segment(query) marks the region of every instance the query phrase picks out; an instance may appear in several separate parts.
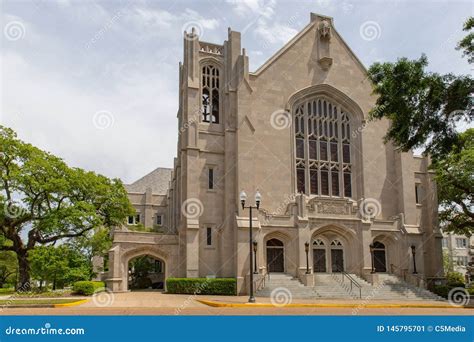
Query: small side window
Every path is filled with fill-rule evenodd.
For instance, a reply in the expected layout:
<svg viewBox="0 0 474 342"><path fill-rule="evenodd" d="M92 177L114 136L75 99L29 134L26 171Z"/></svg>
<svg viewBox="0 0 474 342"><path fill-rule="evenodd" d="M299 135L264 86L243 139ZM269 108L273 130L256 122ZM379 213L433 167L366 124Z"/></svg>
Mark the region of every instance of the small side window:
<svg viewBox="0 0 474 342"><path fill-rule="evenodd" d="M214 189L214 170L213 168L209 168L208 171L208 189Z"/></svg>
<svg viewBox="0 0 474 342"><path fill-rule="evenodd" d="M137 225L140 221L140 214L138 214L134 216L128 216L128 224L131 225Z"/></svg>
<svg viewBox="0 0 474 342"><path fill-rule="evenodd" d="M212 244L212 229L211 227L207 227L206 230L206 242L207 246L211 246Z"/></svg>
<svg viewBox="0 0 474 342"><path fill-rule="evenodd" d="M423 204L421 203L422 199L422 188L421 184L415 184L415 190L416 204Z"/></svg>

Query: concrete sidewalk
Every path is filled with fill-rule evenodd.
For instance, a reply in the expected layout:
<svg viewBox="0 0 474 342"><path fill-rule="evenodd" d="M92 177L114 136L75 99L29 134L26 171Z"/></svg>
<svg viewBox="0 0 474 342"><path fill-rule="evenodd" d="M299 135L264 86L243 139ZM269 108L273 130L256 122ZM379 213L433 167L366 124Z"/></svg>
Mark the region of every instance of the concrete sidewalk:
<svg viewBox="0 0 474 342"><path fill-rule="evenodd" d="M274 306L270 298L266 297L256 297L256 304L248 304L248 296L225 296L174 294L167 294L156 291L139 291L135 292L115 293L102 293L97 295L97 298L90 298L88 302L79 306L84 308L99 307L124 308L194 308L214 306L215 307L230 307L255 306L270 307ZM445 308L456 309L456 307L451 305L446 301L415 301L363 299L359 300L333 299L294 299L285 306L318 307L381 307L394 308L398 307L429 308Z"/></svg>
<svg viewBox="0 0 474 342"><path fill-rule="evenodd" d="M79 306L82 307L95 307L100 306L104 307L127 308L151 308L155 307L166 308L201 307L207 306L196 301L197 296L193 295L188 295L166 294L156 291L133 291L135 292L111 293L99 293L96 295L96 299L90 297L88 302Z"/></svg>

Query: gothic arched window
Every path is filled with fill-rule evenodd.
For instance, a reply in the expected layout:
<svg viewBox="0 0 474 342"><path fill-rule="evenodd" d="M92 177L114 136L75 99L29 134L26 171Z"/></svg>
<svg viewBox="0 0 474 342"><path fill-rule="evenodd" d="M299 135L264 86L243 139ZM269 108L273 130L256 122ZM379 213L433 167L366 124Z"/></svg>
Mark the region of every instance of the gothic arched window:
<svg viewBox="0 0 474 342"><path fill-rule="evenodd" d="M201 105L202 121L210 123L219 123L219 99L220 91L219 69L212 65L206 65L202 67L202 80L201 84L202 94L202 101Z"/></svg>
<svg viewBox="0 0 474 342"><path fill-rule="evenodd" d="M341 197L352 197L351 162L350 133L350 115L339 106L324 98L312 98L298 104L294 110L295 144L296 170L296 184L297 192L314 195Z"/></svg>

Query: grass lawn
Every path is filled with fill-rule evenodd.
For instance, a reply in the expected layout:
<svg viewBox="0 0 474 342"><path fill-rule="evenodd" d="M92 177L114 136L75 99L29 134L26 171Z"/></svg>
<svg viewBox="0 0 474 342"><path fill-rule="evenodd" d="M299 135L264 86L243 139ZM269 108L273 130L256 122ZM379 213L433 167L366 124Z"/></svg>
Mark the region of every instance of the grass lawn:
<svg viewBox="0 0 474 342"><path fill-rule="evenodd" d="M64 291L47 291L41 292L37 291L25 292L20 292L15 294L15 295L20 297L37 298L37 297L44 298L65 297L69 297L73 296L72 292L70 290Z"/></svg>
<svg viewBox="0 0 474 342"><path fill-rule="evenodd" d="M0 300L0 306L17 305L42 304L59 304L72 303L77 301L81 299L11 299L9 300Z"/></svg>
<svg viewBox="0 0 474 342"><path fill-rule="evenodd" d="M0 296L5 295L9 295L15 293L15 290L12 288L0 288Z"/></svg>
<svg viewBox="0 0 474 342"><path fill-rule="evenodd" d="M74 294L70 289L66 290L58 290L54 291L48 290L41 292L39 290L35 290L26 292L15 292L14 289L0 289L0 296L5 296L14 295L15 297L30 298L56 298L60 297L65 298L73 298L78 296Z"/></svg>

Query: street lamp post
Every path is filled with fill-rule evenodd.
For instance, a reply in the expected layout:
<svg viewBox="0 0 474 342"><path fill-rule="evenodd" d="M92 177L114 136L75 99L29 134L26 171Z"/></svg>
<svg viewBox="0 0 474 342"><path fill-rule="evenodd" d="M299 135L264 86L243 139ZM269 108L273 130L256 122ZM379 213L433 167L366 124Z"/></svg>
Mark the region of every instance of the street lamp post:
<svg viewBox="0 0 474 342"><path fill-rule="evenodd" d="M253 292L253 274L252 270L253 260L253 247L252 249L253 244L252 223L252 209L255 208L258 210L260 205L261 199L261 195L257 189L255 196L255 201L256 205L255 207L251 206L245 206L245 204L247 197L246 193L243 190L240 194L240 198L242 209L249 208L249 223L250 221L249 230L249 252L250 256L249 261L249 271L250 275L249 294L249 302L254 304L255 298Z"/></svg>
<svg viewBox="0 0 474 342"><path fill-rule="evenodd" d="M258 274L257 267L257 250L258 244L256 240L254 240L253 243L254 260L254 274Z"/></svg>
<svg viewBox="0 0 474 342"><path fill-rule="evenodd" d="M372 267L371 271L371 274L374 274L375 273L374 260L374 245L372 244L369 245L371 257L371 266L372 264L371 269Z"/></svg>
<svg viewBox="0 0 474 342"><path fill-rule="evenodd" d="M411 245L412 256L413 260L413 274L417 274L418 273L416 267L416 249L415 245Z"/></svg>
<svg viewBox="0 0 474 342"><path fill-rule="evenodd" d="M309 251L309 242L305 242L305 246L306 260L306 274L310 274L309 267L309 259L308 255Z"/></svg>

